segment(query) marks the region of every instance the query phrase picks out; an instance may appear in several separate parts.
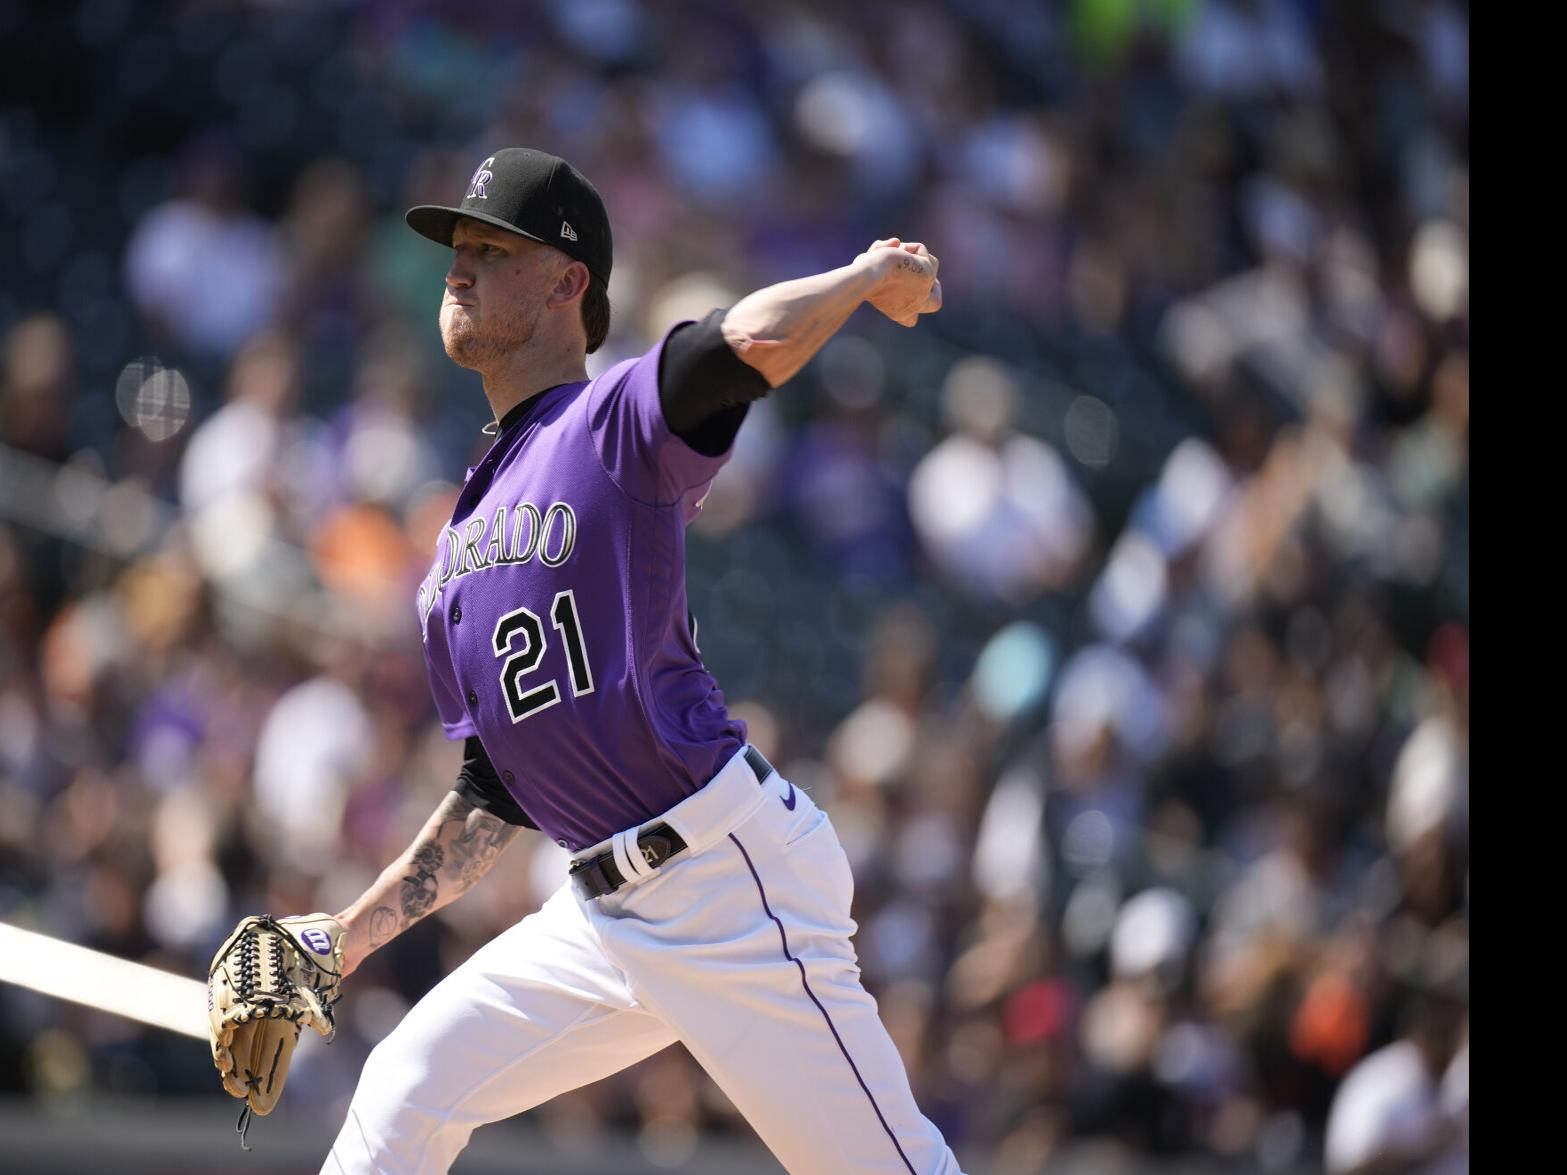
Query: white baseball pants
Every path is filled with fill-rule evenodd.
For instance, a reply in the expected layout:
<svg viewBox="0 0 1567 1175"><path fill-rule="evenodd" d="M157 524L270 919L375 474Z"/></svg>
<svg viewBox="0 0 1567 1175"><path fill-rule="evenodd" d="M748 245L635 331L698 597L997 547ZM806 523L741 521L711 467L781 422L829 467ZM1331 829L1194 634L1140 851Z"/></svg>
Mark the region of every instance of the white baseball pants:
<svg viewBox="0 0 1567 1175"><path fill-rule="evenodd" d="M567 882L542 908L487 944L424 997L370 1056L322 1175L426 1175L447 1171L477 1126L513 1116L564 1092L604 1078L676 1042L684 1044L793 1175L962 1175L939 1131L917 1108L900 1058L862 985L850 939L852 879L849 865L826 813L776 773L759 782L741 752L706 787L659 818L678 831L689 847L657 871L648 872L635 851L635 828L616 856L628 884L602 899L583 899Z"/></svg>

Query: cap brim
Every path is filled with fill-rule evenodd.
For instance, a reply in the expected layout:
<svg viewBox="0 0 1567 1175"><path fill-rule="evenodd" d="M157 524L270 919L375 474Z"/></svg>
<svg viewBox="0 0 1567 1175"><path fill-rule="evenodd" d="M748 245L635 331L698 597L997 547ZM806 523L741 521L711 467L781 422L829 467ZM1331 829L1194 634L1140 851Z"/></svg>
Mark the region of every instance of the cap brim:
<svg viewBox="0 0 1567 1175"><path fill-rule="evenodd" d="M448 247L452 246L452 237L457 221L462 218L469 218L543 244L549 244L539 237L520 229L504 219L487 214L458 208L430 205L421 205L408 210L405 215L405 221L413 230L426 238Z"/></svg>

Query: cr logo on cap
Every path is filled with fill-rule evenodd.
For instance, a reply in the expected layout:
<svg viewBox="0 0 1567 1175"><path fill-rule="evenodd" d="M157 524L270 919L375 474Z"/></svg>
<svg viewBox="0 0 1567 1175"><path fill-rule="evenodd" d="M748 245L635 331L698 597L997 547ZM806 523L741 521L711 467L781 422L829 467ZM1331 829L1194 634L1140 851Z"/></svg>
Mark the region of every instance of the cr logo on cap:
<svg viewBox="0 0 1567 1175"><path fill-rule="evenodd" d="M484 161L476 170L471 180L466 198L473 199L487 199L486 185L493 177L493 173L488 169L493 165L494 157L492 156Z"/></svg>

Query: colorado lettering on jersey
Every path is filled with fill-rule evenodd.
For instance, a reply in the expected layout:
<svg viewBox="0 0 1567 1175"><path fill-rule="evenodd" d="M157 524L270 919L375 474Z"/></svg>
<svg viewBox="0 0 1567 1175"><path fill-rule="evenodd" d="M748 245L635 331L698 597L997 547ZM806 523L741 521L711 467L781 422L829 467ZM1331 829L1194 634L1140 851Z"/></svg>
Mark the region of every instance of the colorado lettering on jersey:
<svg viewBox="0 0 1567 1175"><path fill-rule="evenodd" d="M573 554L577 535L577 519L569 503L555 502L542 512L535 504L525 501L510 507L501 504L493 516L475 515L459 527L447 526L439 542L435 564L416 592L422 634L427 639L427 623L444 587L454 580L492 567L525 564L536 558L545 566L553 568L563 565Z"/></svg>

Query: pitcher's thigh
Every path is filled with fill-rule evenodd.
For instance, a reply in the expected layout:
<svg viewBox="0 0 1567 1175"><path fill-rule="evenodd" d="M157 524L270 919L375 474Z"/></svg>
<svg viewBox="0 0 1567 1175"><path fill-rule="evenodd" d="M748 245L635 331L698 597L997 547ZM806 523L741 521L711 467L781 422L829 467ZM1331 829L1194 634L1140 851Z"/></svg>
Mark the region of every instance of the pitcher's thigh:
<svg viewBox="0 0 1567 1175"><path fill-rule="evenodd" d="M749 996L736 992L702 1018L693 1018L682 1032L682 1040L788 1170L799 1175L833 1172L899 1175L956 1175L960 1171L938 1128L923 1115L915 1102L900 1055L878 1016L875 1005L854 974L797 960L779 969L783 976L753 977Z"/></svg>
<svg viewBox="0 0 1567 1175"><path fill-rule="evenodd" d="M322 1174L426 1175L447 1171L477 1126L515 1115L562 1093L611 1075L674 1042L672 1030L632 1001L612 966L592 956L597 948L589 941L562 944L558 935L529 932L529 919L484 948L429 992L368 1058L346 1119Z"/></svg>
<svg viewBox="0 0 1567 1175"><path fill-rule="evenodd" d="M743 828L710 851L716 860L703 863L708 903L683 933L675 915L658 928L619 921L610 944L650 1008L655 1007L789 1171L805 1175L884 1173L891 1175L956 1175L960 1168L937 1128L919 1111L900 1057L860 979L849 937L847 864L829 827L792 844ZM715 866L727 857L722 877Z"/></svg>

